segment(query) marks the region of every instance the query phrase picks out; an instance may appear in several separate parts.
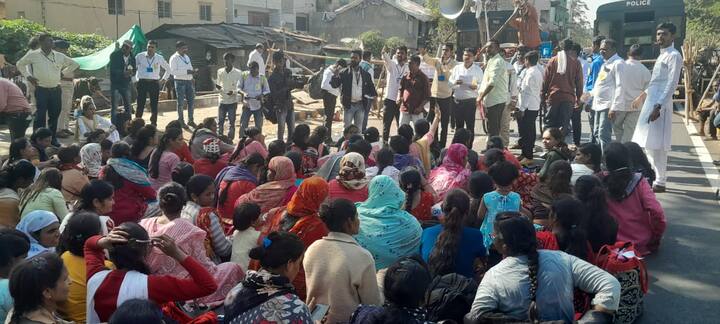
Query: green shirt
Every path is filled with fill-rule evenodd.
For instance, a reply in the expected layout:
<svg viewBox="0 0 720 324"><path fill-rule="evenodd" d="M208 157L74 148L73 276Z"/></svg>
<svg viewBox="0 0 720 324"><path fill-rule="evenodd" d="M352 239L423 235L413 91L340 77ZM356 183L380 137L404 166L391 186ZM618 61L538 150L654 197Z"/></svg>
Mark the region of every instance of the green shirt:
<svg viewBox="0 0 720 324"><path fill-rule="evenodd" d="M494 88L484 97L484 103L485 107L489 107L508 102L509 98L509 92L508 85L509 83L506 62L499 53L487 62L479 92L481 95L487 87L491 86Z"/></svg>

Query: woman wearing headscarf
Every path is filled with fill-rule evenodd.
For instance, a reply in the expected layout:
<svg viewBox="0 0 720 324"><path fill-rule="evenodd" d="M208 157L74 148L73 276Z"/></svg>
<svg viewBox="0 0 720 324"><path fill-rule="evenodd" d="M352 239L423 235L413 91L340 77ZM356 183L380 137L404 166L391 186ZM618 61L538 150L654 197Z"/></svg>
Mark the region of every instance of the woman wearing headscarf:
<svg viewBox="0 0 720 324"><path fill-rule="evenodd" d="M457 143L449 147L441 165L431 171L428 181L437 194L440 200L444 199L446 193L453 189L458 188L466 190L471 172L466 168L468 151L467 146Z"/></svg>
<svg viewBox="0 0 720 324"><path fill-rule="evenodd" d="M59 243L59 238L60 234L59 230L60 224L58 217L51 212L42 210L36 210L27 214L15 228L24 233L30 241L30 249L27 254L26 258L30 258L38 254L45 252L54 252Z"/></svg>
<svg viewBox="0 0 720 324"><path fill-rule="evenodd" d="M90 143L82 147L80 151L81 164L87 171L88 178L92 180L98 178L102 165L102 152L101 145L97 143Z"/></svg>
<svg viewBox="0 0 720 324"><path fill-rule="evenodd" d="M152 188L146 169L129 158L129 145L120 142L113 145L112 152L112 158L110 158L100 174L100 178L112 184L114 188L114 198L115 204L120 208L114 208L107 215L117 224L121 224L126 221L137 222L145 215L148 208L148 201L156 200L156 191Z"/></svg>
<svg viewBox="0 0 720 324"><path fill-rule="evenodd" d="M385 268L401 257L417 254L419 250L422 231L420 224L413 216L403 209L405 194L393 179L384 175L374 177L370 182L368 199L364 202L357 204L357 209L360 219L360 231L355 237L359 244L370 252L375 260L377 269Z"/></svg>
<svg viewBox="0 0 720 324"><path fill-rule="evenodd" d="M107 138L114 143L120 140L120 136L114 125L108 120L96 114L96 106L91 96L86 95L81 98L80 105L81 109L76 120L76 126L75 137L76 141L90 133L99 129L104 131L108 134Z"/></svg>
<svg viewBox="0 0 720 324"><path fill-rule="evenodd" d="M314 176L304 180L286 207L275 208L269 212L259 239L261 240L274 231L287 232L295 234L301 239L306 249L314 242L321 239L328 234L328 230L325 224L320 218L318 213L321 205L328 196L328 183L320 177ZM293 284L299 296L304 300L306 296L305 274L303 268L301 267L297 277L294 279Z"/></svg>
<svg viewBox="0 0 720 324"><path fill-rule="evenodd" d="M257 187L260 176L264 168L265 160L259 153L254 153L242 159L237 165L227 167L221 171L215 179L217 203L217 211L224 228L227 236L233 233L233 214L236 200L243 195L250 192Z"/></svg>
<svg viewBox="0 0 720 324"><path fill-rule="evenodd" d="M294 193L296 176L294 166L292 162L289 158L282 156L278 156L271 159L268 165L268 182L261 185L249 192L243 195L236 201L236 205L246 202L258 204L261 208L261 212L265 213L274 208L286 205L292 196L292 191Z"/></svg>
<svg viewBox="0 0 720 324"><path fill-rule="evenodd" d="M368 196L368 191L367 186L369 181L366 177L365 166L365 160L363 156L357 153L352 152L346 154L341 160L340 164L341 168L337 177L328 183L329 189L329 197L333 199L344 198L356 203L365 201Z"/></svg>

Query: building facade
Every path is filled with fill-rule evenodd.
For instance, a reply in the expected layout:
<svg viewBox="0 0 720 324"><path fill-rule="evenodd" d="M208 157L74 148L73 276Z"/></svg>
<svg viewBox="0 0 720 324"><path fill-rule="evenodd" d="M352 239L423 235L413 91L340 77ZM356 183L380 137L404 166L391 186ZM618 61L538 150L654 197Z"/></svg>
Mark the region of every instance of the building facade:
<svg viewBox="0 0 720 324"><path fill-rule="evenodd" d="M316 0L226 0L227 7L233 9L228 11L228 15L225 21L260 26L283 27L289 30L304 31L306 32L310 30L310 15L316 11Z"/></svg>
<svg viewBox="0 0 720 324"><path fill-rule="evenodd" d="M145 30L151 30L163 24L170 23L216 23L223 22L226 17L226 5L225 0L5 0L6 19L24 18L34 21L54 30L61 30L80 33L96 33L113 38L126 32L131 26L136 24Z"/></svg>

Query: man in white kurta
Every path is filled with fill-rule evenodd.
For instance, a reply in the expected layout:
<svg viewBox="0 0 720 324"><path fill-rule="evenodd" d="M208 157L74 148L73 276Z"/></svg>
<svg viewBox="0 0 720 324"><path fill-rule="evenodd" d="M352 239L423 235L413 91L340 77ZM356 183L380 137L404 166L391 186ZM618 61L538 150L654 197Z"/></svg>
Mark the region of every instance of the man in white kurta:
<svg viewBox="0 0 720 324"><path fill-rule="evenodd" d="M656 173L657 178L653 187L654 192L664 192L666 183L667 159L671 146L672 113L673 109L672 96L678 86L683 62L680 52L676 50L673 43L677 28L671 23L662 23L656 29L656 40L661 49L660 54L654 65L648 88L645 92L646 98L641 111L632 141L637 143L647 151L649 159Z"/></svg>

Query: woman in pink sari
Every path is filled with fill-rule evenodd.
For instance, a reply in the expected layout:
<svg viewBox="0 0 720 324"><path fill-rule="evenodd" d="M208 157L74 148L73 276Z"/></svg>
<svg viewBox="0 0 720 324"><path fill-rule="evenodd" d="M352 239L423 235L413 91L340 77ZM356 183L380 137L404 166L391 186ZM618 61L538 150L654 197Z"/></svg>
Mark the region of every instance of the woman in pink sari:
<svg viewBox="0 0 720 324"><path fill-rule="evenodd" d="M245 202L258 204L261 208L261 212L265 213L274 208L286 205L297 188L295 184L296 178L295 169L291 160L284 156L272 157L268 165L268 182L261 185L249 192L239 197L235 204L236 206Z"/></svg>
<svg viewBox="0 0 720 324"><path fill-rule="evenodd" d="M181 218L181 211L187 200L186 191L181 185L173 182L162 187L158 192L159 204L164 216L142 219L140 225L147 230L150 237L167 236L173 239L179 248L198 261L213 277L219 287L214 293L196 300L200 303L212 306L221 304L225 297L236 284L244 278L243 269L237 264L229 262L216 265L211 260L204 244L207 233L188 220ZM152 273L158 275L170 275L180 278L190 278L189 273L175 260L169 257L156 248L153 248L146 259Z"/></svg>
<svg viewBox="0 0 720 324"><path fill-rule="evenodd" d="M455 188L458 188L466 190L471 172L466 168L468 151L465 145L456 143L451 145L448 149L445 157L441 165L431 171L428 181L437 194L439 200L443 200L447 192Z"/></svg>

